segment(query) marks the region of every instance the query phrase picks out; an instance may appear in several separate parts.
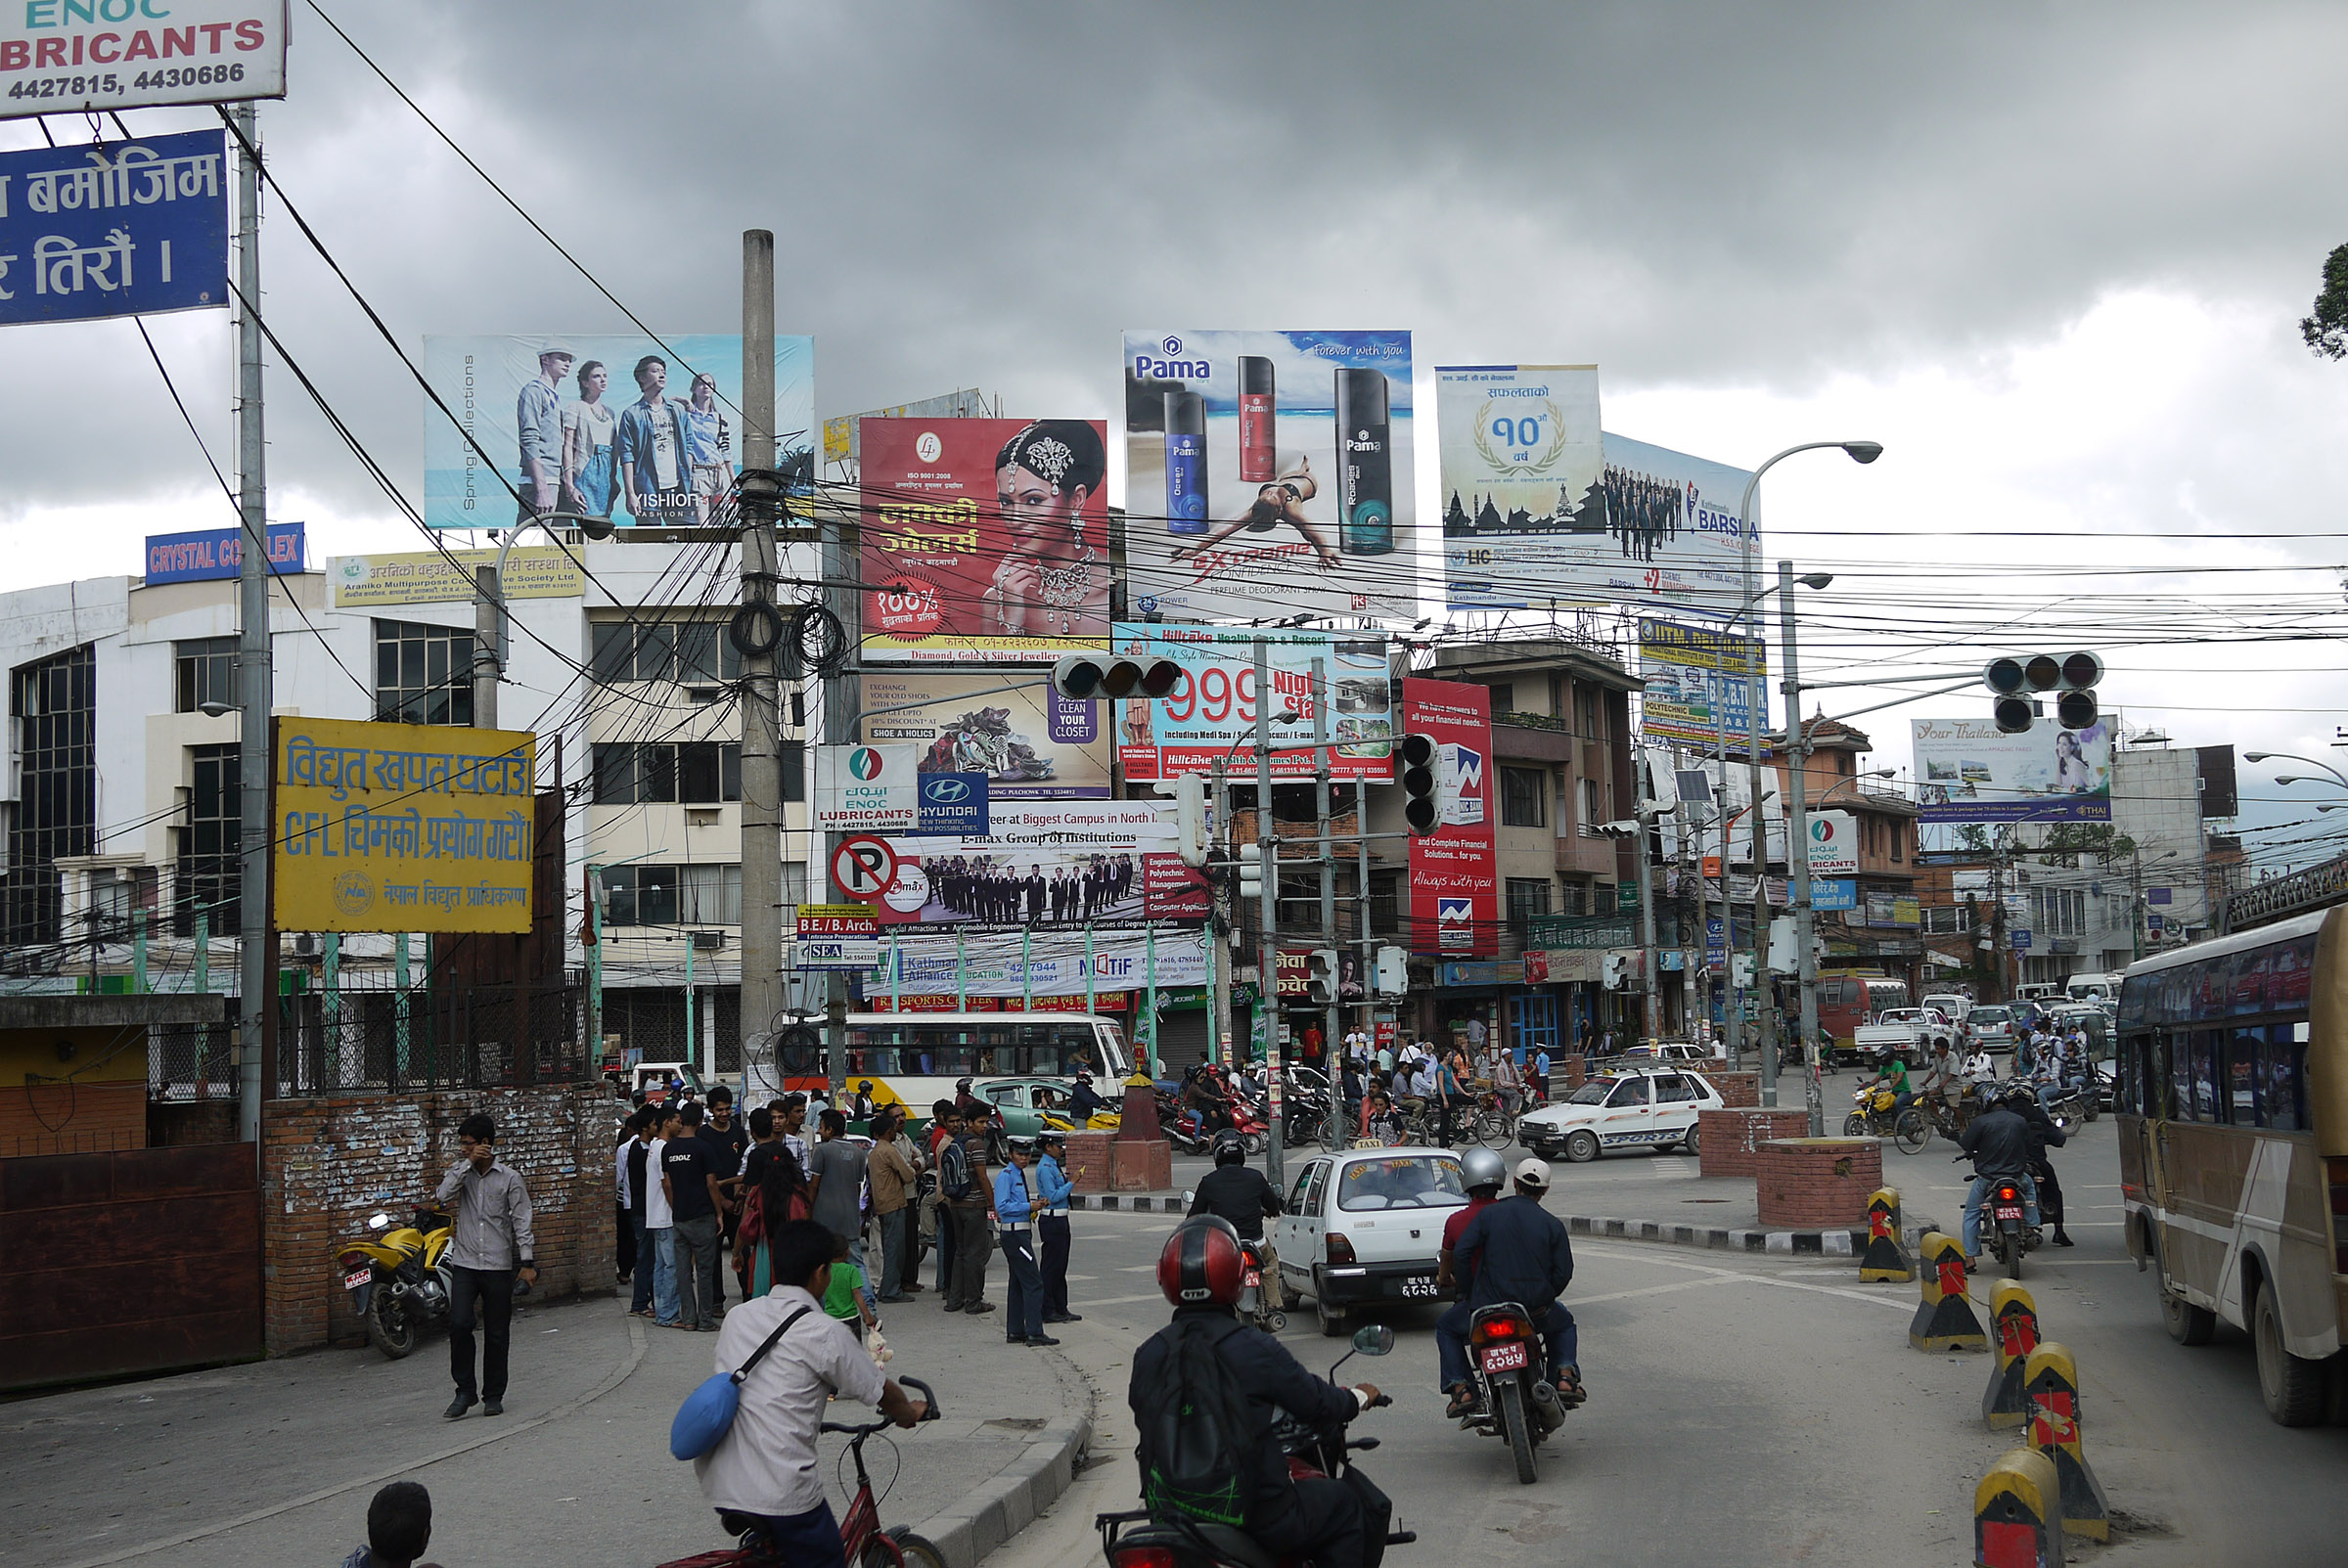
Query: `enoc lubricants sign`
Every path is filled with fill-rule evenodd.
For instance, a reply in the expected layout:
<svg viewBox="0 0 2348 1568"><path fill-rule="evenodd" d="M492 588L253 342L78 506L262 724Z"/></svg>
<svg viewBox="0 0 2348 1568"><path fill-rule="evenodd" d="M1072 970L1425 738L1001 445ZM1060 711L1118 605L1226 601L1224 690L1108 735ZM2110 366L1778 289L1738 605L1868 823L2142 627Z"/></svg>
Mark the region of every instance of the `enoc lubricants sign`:
<svg viewBox="0 0 2348 1568"><path fill-rule="evenodd" d="M49 113L103 112L144 107L282 98L286 91L288 0L15 0L0 9L0 119Z"/></svg>
<svg viewBox="0 0 2348 1568"><path fill-rule="evenodd" d="M1402 734L1426 736L1436 743L1437 794L1442 806L1436 832L1410 840L1411 945L1414 952L1453 959L1486 959L1496 957L1499 916L1489 687L1407 677L1402 684Z"/></svg>
<svg viewBox="0 0 2348 1568"><path fill-rule="evenodd" d="M910 744L823 746L818 748L813 806L817 828L910 832L917 827L920 815L918 748Z"/></svg>
<svg viewBox="0 0 2348 1568"><path fill-rule="evenodd" d="M532 923L534 735L523 732L288 717L274 719L272 894L276 924L282 929L348 932L525 933Z"/></svg>

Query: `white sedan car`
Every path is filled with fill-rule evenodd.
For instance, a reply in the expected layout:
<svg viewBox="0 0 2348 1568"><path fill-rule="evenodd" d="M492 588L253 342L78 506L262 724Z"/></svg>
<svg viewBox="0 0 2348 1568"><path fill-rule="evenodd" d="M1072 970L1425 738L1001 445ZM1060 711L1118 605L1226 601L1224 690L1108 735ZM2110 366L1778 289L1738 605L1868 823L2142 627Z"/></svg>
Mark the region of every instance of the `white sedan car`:
<svg viewBox="0 0 2348 1568"><path fill-rule="evenodd" d="M1373 1306L1443 1300L1434 1283L1443 1230L1450 1217L1467 1202L1457 1153L1449 1149L1403 1145L1315 1155L1304 1162L1271 1230L1284 1282L1291 1292L1313 1297L1325 1335L1344 1334L1349 1312Z"/></svg>
<svg viewBox="0 0 2348 1568"><path fill-rule="evenodd" d="M1586 1083L1563 1100L1526 1114L1519 1123L1517 1142L1543 1158L1587 1162L1609 1150L1678 1146L1692 1154L1697 1151L1699 1111L1725 1108L1724 1099L1701 1074L1672 1068L1650 1067L1607 1074Z"/></svg>

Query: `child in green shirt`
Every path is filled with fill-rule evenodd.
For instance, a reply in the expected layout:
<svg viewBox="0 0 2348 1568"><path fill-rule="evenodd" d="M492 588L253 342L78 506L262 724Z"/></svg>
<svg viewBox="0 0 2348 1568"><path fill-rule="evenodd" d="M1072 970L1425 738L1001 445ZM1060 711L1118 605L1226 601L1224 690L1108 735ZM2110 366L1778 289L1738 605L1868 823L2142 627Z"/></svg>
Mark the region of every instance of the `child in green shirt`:
<svg viewBox="0 0 2348 1568"><path fill-rule="evenodd" d="M850 1248L847 1238L836 1237L829 1285L823 1303L827 1315L837 1321L859 1324L867 1333L879 1325L863 1274L849 1259Z"/></svg>

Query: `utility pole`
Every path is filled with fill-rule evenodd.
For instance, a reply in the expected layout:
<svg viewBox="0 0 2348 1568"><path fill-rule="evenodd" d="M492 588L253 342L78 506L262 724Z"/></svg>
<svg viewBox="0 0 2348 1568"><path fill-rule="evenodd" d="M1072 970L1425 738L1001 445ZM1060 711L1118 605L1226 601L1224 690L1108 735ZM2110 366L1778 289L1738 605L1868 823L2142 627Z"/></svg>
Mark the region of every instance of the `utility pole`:
<svg viewBox="0 0 2348 1568"><path fill-rule="evenodd" d="M1650 818L1643 790L1634 792L1638 888L1640 898L1643 975L1643 1036L1650 1042L1660 1038L1658 958L1657 954L1651 868L1648 838ZM1644 773L1644 762L1638 764Z"/></svg>
<svg viewBox="0 0 2348 1568"><path fill-rule="evenodd" d="M239 573L241 742L240 747L240 1137L260 1146L264 1038L270 966L269 882L272 672L269 622L263 408L262 336L256 311L261 289L258 245L260 171L256 104L247 100L232 111L240 140L238 235L239 271L237 427L240 511L243 530Z"/></svg>
<svg viewBox="0 0 2348 1568"><path fill-rule="evenodd" d="M1809 747L1799 715L1799 687L1792 562L1779 561L1779 594L1784 669L1783 690L1786 694L1789 801L1787 855L1792 896L1800 1039L1805 1045L1815 1037L1817 1026L1816 967L1812 939L1814 918L1807 854L1809 838L1806 817L1806 769ZM1817 1072L1804 1074L1810 1137L1825 1137L1824 1109Z"/></svg>
<svg viewBox="0 0 2348 1568"><path fill-rule="evenodd" d="M836 617L841 631L841 658L822 676L823 739L839 744L857 734L860 721L855 712L847 671L860 662L862 595L854 586L859 545L857 512L843 510L839 520L823 534L820 557L824 599ZM826 1054L831 1103L837 1106L844 1094L849 978L845 971L834 970L826 974ZM823 871L819 872L812 830L808 876L826 874L842 833L833 830L822 834L820 850ZM812 731L804 777L813 784Z"/></svg>
<svg viewBox="0 0 2348 1568"><path fill-rule="evenodd" d="M755 1042L770 1048L784 1002L781 968L783 827L779 652L741 653L745 693L743 708L741 832L742 893L740 1014L745 1069ZM740 502L744 525L740 563L741 602L772 604L779 577L777 524L783 491L776 474L776 391L774 362L774 237L770 230L750 230L743 235L744 467Z"/></svg>
<svg viewBox="0 0 2348 1568"><path fill-rule="evenodd" d="M1731 837L1728 782L1727 701L1729 646L1734 634L1723 629L1723 644L1716 665L1712 694L1719 771L1715 794L1719 830L1719 903L1723 927L1723 966L1721 981L1727 1046L1732 1069L1742 1070L1741 1009L1734 983L1734 907L1731 895ZM1748 668L1748 705L1756 672ZM1703 882L1700 852L1697 866L1699 882Z"/></svg>
<svg viewBox="0 0 2348 1568"><path fill-rule="evenodd" d="M1231 815L1227 752L1215 758L1211 773L1211 808L1215 839L1221 852L1209 856L1215 871L1210 874L1211 918L1208 930L1212 985L1210 1058L1227 1067L1233 1063L1231 1021L1233 944L1228 933L1239 928L1237 905L1226 918L1228 886L1236 879L1236 831Z"/></svg>
<svg viewBox="0 0 2348 1568"><path fill-rule="evenodd" d="M474 648L472 670L473 727L492 730L498 727L499 628L502 605L498 571L493 565L481 564L474 567Z"/></svg>
<svg viewBox="0 0 2348 1568"><path fill-rule="evenodd" d="M1331 694L1325 660L1317 656L1312 662L1312 697L1315 720L1315 764L1317 827L1317 854L1319 862L1322 945L1331 952L1337 952L1334 871L1332 842L1332 759L1330 706ZM1322 1069L1332 1085L1330 1122L1324 1133L1332 1150L1336 1147L1338 1104L1335 1089L1341 1075L1334 1067L1339 1037L1339 997L1342 968L1340 960L1331 977L1331 994L1326 1008ZM1357 808L1356 835L1368 828Z"/></svg>
<svg viewBox="0 0 2348 1568"><path fill-rule="evenodd" d="M1284 1185L1282 1056L1279 1038L1278 947L1279 839L1274 828L1270 706L1272 699L1267 642L1260 636L1253 640L1258 802L1262 931L1259 952L1259 1004L1264 1038L1268 1118L1267 1176L1276 1190Z"/></svg>

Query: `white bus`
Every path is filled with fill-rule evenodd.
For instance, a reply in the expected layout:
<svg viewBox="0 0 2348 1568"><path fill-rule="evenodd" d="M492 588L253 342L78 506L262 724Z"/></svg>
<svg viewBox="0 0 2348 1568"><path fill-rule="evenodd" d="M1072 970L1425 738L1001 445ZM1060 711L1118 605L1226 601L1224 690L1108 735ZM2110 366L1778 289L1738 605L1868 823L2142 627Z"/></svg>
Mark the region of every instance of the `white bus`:
<svg viewBox="0 0 2348 1568"><path fill-rule="evenodd" d="M869 1079L877 1103L907 1103L912 1125L926 1125L934 1101L953 1098L958 1079L1048 1078L1067 1083L1081 1065L1092 1072L1098 1093L1113 1103L1119 1097L1118 1084L1129 1074L1131 1058L1119 1023L1104 1015L1083 1013L911 1012L848 1014L844 1081L850 1094ZM745 1104L755 1106L788 1093L805 1093L814 1100L828 1095L830 1075L826 1050L818 1045L784 1046L771 1059L753 1064L745 1075ZM820 1018L808 1026L822 1032Z"/></svg>

